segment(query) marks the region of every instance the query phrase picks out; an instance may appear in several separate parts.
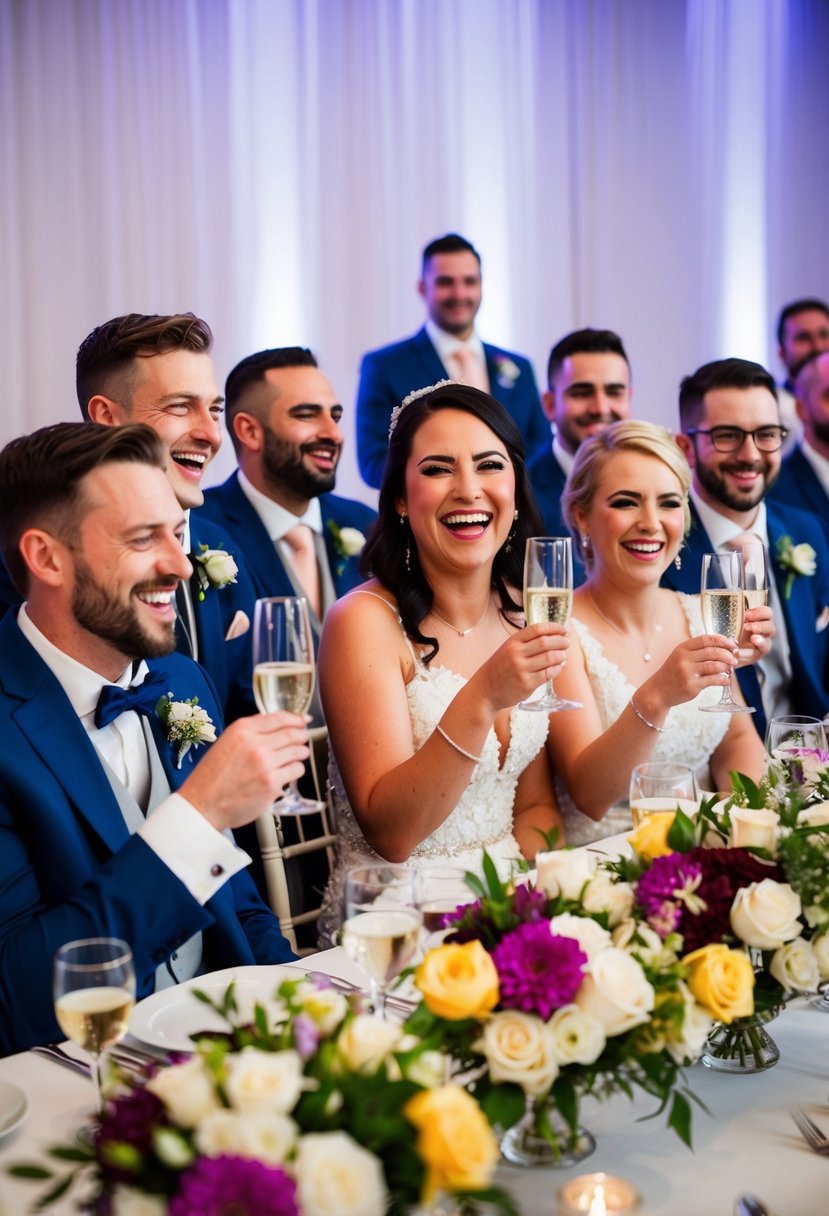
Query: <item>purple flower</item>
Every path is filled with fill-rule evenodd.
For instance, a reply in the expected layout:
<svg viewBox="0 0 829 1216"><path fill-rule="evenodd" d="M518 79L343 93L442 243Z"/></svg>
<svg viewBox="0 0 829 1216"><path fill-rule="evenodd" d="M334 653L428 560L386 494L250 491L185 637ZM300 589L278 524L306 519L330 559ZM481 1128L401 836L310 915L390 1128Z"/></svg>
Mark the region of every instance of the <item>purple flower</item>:
<svg viewBox="0 0 829 1216"><path fill-rule="evenodd" d="M162 1101L142 1086L132 1090L126 1095L115 1097L108 1104L95 1135L95 1152L101 1170L108 1177L127 1182L134 1176L131 1170L114 1166L108 1158L107 1147L110 1143L127 1143L145 1158L152 1154L152 1128L168 1124Z"/></svg>
<svg viewBox="0 0 829 1216"><path fill-rule="evenodd" d="M692 897L697 894L702 878L702 865L698 862L691 860L688 854L674 853L655 859L649 869L642 874L637 886L637 898L651 927L664 939L671 932L682 929L686 907L681 894Z"/></svg>
<svg viewBox="0 0 829 1216"><path fill-rule="evenodd" d="M531 888L523 884L518 884L515 889L513 897L513 912L520 923L536 923L548 919L546 914L548 899L547 895L541 890Z"/></svg>
<svg viewBox="0 0 829 1216"><path fill-rule="evenodd" d="M222 1156L215 1158L201 1158L181 1176L178 1193L171 1199L169 1206L170 1216L300 1216L295 1184L282 1169L265 1165L259 1161L230 1156Z"/></svg>
<svg viewBox="0 0 829 1216"><path fill-rule="evenodd" d="M319 1029L314 1021L308 1014L300 1013L294 1017L293 1024L294 1047L303 1060L309 1059L315 1052L319 1043L320 1035Z"/></svg>
<svg viewBox="0 0 829 1216"><path fill-rule="evenodd" d="M524 923L505 936L491 954L499 975L501 1006L535 1013L546 1019L557 1009L572 1002L583 978L582 968L587 962L587 956L575 940L551 934L549 922Z"/></svg>

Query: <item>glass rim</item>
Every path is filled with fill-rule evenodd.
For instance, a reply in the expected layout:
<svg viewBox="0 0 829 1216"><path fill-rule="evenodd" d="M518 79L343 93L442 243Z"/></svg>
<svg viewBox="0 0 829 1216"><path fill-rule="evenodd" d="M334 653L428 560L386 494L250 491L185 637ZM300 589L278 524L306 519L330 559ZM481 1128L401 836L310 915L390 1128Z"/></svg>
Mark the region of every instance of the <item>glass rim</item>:
<svg viewBox="0 0 829 1216"><path fill-rule="evenodd" d="M81 972L97 972L115 969L133 961L133 955L130 945L124 939L104 936L76 939L60 946L54 956L54 963L70 970ZM63 955L74 949L93 947L105 943L109 943L118 948L120 952L117 957L96 962L81 962L73 961Z"/></svg>

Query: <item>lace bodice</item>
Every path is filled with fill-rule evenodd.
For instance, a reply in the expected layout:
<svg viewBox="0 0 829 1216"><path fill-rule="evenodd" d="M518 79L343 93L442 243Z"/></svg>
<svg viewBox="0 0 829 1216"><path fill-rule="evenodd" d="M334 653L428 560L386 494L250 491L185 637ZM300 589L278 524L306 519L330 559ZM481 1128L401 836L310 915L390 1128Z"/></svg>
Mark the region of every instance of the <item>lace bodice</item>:
<svg viewBox="0 0 829 1216"><path fill-rule="evenodd" d="M698 706L719 700L721 688L706 688L692 701L673 707L665 721L666 733L659 734L651 756L652 760L688 764L694 771L701 789L710 789L710 757L725 735L729 724L727 715L700 713ZM583 651L587 672L600 714L603 729L607 729L621 714L635 692L635 687L615 663L608 658L601 644L581 621L572 618L570 623ZM564 823L565 837L568 845L587 843L629 829L631 825L627 808L613 808L598 823L580 812L557 776L556 791ZM692 637L704 633L698 597L678 593Z"/></svg>
<svg viewBox="0 0 829 1216"><path fill-rule="evenodd" d="M521 854L512 832L514 799L519 776L545 744L549 718L544 714L529 713L513 708L510 715L510 738L503 765L499 767L499 740L491 728L481 753L481 762L475 766L468 786L455 808L438 828L415 848L407 864L418 866L445 864L480 871L483 848L506 867ZM321 947L332 941L341 921L341 905L345 871L362 862L379 857L368 845L351 810L333 752L329 759L329 782L336 819L336 862L324 898L319 924ZM426 742L450 703L466 682L465 678L445 667L425 665L410 645L415 671L406 689L415 751Z"/></svg>

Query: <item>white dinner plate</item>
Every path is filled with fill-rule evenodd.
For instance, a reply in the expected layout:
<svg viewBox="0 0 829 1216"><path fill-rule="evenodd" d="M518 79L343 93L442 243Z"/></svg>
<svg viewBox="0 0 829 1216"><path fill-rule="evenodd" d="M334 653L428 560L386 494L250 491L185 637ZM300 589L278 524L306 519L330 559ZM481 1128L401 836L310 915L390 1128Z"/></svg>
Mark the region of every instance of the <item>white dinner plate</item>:
<svg viewBox="0 0 829 1216"><path fill-rule="evenodd" d="M10 1082L0 1081L0 1137L7 1135L17 1128L22 1122L25 1117L28 1107L28 1100L23 1091Z"/></svg>
<svg viewBox="0 0 829 1216"><path fill-rule="evenodd" d="M238 1007L237 1019L242 1022L250 1020L257 1001L267 1009L282 979L295 978L305 973L305 967L287 965L241 966L196 977L179 985L161 990L144 999L135 1006L129 1024L129 1033L146 1044L168 1051L193 1051L191 1035L196 1032L227 1030L227 1022L192 994L196 988L219 1000L232 980L236 981L235 995Z"/></svg>

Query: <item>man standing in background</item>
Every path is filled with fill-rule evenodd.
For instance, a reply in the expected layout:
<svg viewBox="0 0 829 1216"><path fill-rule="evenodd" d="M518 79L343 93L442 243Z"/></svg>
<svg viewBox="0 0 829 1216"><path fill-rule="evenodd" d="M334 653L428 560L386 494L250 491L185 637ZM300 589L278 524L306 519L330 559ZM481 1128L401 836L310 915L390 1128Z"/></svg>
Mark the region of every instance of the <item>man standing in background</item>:
<svg viewBox="0 0 829 1216"><path fill-rule="evenodd" d="M777 327L778 355L786 370L786 380L779 386L778 399L782 424L788 428L790 432L785 450L793 446L801 434L795 399L795 379L804 362L815 354L829 349L829 306L823 300L815 298L802 298L789 303L782 308L778 318Z"/></svg>
<svg viewBox="0 0 829 1216"><path fill-rule="evenodd" d="M803 426L803 437L783 461L780 474L770 496L776 500L816 514L821 521L829 539L829 349L809 356L796 374L794 384L797 412Z"/></svg>

